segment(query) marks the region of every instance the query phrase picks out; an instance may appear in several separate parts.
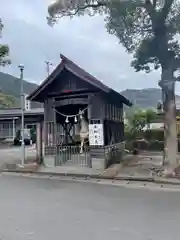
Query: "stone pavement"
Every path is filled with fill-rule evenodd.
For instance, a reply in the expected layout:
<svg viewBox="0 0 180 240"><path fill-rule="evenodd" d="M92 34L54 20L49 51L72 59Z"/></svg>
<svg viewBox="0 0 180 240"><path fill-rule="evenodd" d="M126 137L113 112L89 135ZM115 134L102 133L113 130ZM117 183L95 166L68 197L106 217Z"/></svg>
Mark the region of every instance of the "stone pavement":
<svg viewBox="0 0 180 240"><path fill-rule="evenodd" d="M0 168L1 170L5 168L15 168L17 164L20 164L21 162L22 154L22 150L20 146L12 146L12 145L8 147L7 145L5 146L0 148ZM26 146L25 149L25 163L33 162L36 161L36 146L34 145L30 146Z"/></svg>
<svg viewBox="0 0 180 240"><path fill-rule="evenodd" d="M46 168L46 167L42 165L38 166L35 162L30 164L26 164L23 166L19 165L18 164L16 168L12 169L5 169L2 171L6 172L25 173L29 173L38 175L59 176L67 176L75 178L96 179L123 180L132 181L151 182L161 184L167 184L180 185L180 179L170 178L166 178L158 177L157 174L153 174L153 172L147 168L143 168L139 166L124 166L121 164L117 164L112 166L106 170L105 171L101 171L88 168L82 168L66 166L67 167L50 167Z"/></svg>
<svg viewBox="0 0 180 240"><path fill-rule="evenodd" d="M112 166L106 170L103 174L105 176L111 176L115 177L120 176L129 176L134 177L132 176L141 177L152 178L152 176L157 175L157 171L158 173L161 169L162 171L162 157L160 154L154 155L156 154L148 155L147 153L136 156L132 155L128 155L124 158L124 162L121 164L117 164Z"/></svg>
<svg viewBox="0 0 180 240"><path fill-rule="evenodd" d="M156 176L158 172L163 170L162 165L162 161L163 159L161 155L147 155L147 152L146 154L135 156L131 155L127 156L127 158L124 162L124 164L118 174L125 175L136 176L153 177L155 174Z"/></svg>
<svg viewBox="0 0 180 240"><path fill-rule="evenodd" d="M86 167L80 167L76 165L69 165L46 167L44 165L40 165L39 167L33 163L27 164L23 166L19 165L19 163L16 167L16 170L28 171L32 170L43 174L53 174L74 175L86 175L99 177L100 176L106 178L112 178L120 176L142 176L147 178L152 177L148 168L148 165L144 163L141 165L135 160L136 162L132 164L131 162L132 158L134 162L135 157L133 156L129 156L125 159L124 164L115 164L111 166L107 169L102 171L103 170L98 170ZM149 166L152 166L151 162L150 164L149 162ZM146 157L146 159L148 159L149 160L150 159ZM13 167L10 169L13 170Z"/></svg>
<svg viewBox="0 0 180 240"><path fill-rule="evenodd" d="M66 176L91 178L102 179L121 180L142 181L155 182L159 183L180 184L180 179L174 178L163 178L158 176L158 173L163 170L162 165L162 155L152 155L144 154L137 156L127 155L122 164L115 164L103 171L98 170L90 168L73 166L47 167L43 165L38 166L36 163L31 163L23 165L23 166L18 164L10 168L9 169L7 165L3 170L3 171L32 173L44 175L55 175Z"/></svg>

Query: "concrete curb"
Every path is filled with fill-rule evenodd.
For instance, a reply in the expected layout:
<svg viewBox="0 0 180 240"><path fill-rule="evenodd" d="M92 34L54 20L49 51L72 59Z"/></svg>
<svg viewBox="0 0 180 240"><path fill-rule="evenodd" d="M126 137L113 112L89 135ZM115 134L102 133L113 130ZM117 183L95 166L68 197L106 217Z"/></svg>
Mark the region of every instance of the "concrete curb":
<svg viewBox="0 0 180 240"><path fill-rule="evenodd" d="M180 181L176 179L164 179L153 177L145 177L127 176L116 176L118 177L103 176L98 174L94 174L90 175L89 174L73 173L60 173L44 172L40 172L32 170L26 169L28 170L21 170L17 169L15 170L5 170L1 171L2 173L5 172L13 173L32 174L46 176L63 176L75 178L95 179L100 180L114 180L121 181L126 180L124 181L141 182L146 182L158 184L171 185L175 185L180 186Z"/></svg>
<svg viewBox="0 0 180 240"><path fill-rule="evenodd" d="M4 172L18 173L31 174L42 175L46 176L44 175L50 176L48 175L53 176L65 176L74 177L85 178L102 179L107 179L112 180L113 178L109 176L102 176L98 174L92 174L88 175L90 174L72 173L60 173L46 172L42 172L31 170L27 169L29 170L11 170L13 169L8 170L7 171L6 169L0 172Z"/></svg>

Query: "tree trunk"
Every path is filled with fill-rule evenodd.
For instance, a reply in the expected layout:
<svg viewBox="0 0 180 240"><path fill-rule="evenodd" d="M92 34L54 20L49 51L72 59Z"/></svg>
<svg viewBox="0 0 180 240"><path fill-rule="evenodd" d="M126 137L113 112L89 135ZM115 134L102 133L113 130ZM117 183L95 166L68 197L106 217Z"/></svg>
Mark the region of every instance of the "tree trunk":
<svg viewBox="0 0 180 240"><path fill-rule="evenodd" d="M170 69L162 69L161 84L163 96L164 117L164 143L165 141L164 148L164 160L163 162L166 167L166 170L167 174L173 173L178 164L177 155L177 141L176 120L176 115L175 94L175 83L173 80L173 71Z"/></svg>

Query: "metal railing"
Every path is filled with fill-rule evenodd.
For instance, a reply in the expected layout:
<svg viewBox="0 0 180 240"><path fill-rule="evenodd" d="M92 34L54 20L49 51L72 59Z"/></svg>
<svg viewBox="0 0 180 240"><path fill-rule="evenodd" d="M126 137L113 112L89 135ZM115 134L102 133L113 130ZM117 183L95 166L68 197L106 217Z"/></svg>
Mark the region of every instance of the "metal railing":
<svg viewBox="0 0 180 240"><path fill-rule="evenodd" d="M89 151L89 147L84 147L83 152L84 153L80 153L80 146L57 146L55 160L55 166L60 166L64 165L75 166L77 165L79 167L91 167L91 160Z"/></svg>
<svg viewBox="0 0 180 240"><path fill-rule="evenodd" d="M54 144L60 145L64 142L66 134L66 133L63 127L60 123L48 122L46 122L45 125L45 133L46 145L51 146L56 145ZM70 136L74 137L72 138L77 138L77 135L79 135L79 132L77 128L77 125L74 125L70 131Z"/></svg>
<svg viewBox="0 0 180 240"><path fill-rule="evenodd" d="M92 151L90 151L90 149L92 147L86 146L83 149L83 153L80 153L80 146L70 146L55 145L51 146L45 146L45 155L49 156L53 156L53 157L55 161L55 166L67 166L88 167L92 167L91 162L91 157ZM124 142L114 144L100 147L103 150L102 155L105 159L107 165L111 164L109 163L114 163L122 161L124 153Z"/></svg>

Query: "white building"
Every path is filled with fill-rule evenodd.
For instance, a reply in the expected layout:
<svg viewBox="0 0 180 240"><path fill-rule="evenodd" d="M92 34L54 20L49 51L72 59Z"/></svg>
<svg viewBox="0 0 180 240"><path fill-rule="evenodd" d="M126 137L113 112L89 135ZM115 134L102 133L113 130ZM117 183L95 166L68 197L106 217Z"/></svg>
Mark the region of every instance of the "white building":
<svg viewBox="0 0 180 240"><path fill-rule="evenodd" d="M31 109L31 101L27 100L28 95L25 95L25 110L27 111Z"/></svg>

